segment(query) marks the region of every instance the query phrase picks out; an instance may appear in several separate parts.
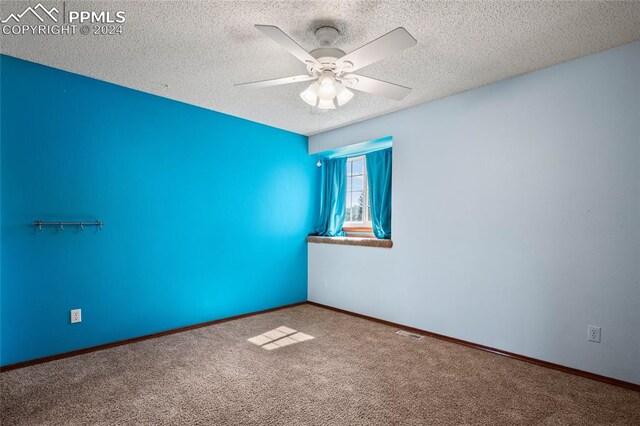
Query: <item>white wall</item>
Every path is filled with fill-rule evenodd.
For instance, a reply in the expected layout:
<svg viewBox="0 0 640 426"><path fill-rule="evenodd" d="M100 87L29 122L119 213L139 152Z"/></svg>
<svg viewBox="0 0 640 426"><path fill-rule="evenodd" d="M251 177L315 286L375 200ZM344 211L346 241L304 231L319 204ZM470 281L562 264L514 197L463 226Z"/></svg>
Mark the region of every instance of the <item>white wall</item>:
<svg viewBox="0 0 640 426"><path fill-rule="evenodd" d="M311 137L308 151L314 153L387 135L394 136L392 249L309 244L309 300L639 384L640 380L640 41L615 49ZM602 344L586 341L588 324L602 327Z"/></svg>

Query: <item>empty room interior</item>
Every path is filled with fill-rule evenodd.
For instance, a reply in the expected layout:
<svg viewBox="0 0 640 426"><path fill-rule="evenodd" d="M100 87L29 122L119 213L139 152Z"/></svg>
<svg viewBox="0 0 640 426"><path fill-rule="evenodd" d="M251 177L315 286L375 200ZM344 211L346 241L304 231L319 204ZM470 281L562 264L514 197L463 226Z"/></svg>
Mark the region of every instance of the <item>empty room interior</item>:
<svg viewBox="0 0 640 426"><path fill-rule="evenodd" d="M1 1L0 8L0 423L4 425L514 425L640 425L640 1L378 1L372 0L194 1Z"/></svg>

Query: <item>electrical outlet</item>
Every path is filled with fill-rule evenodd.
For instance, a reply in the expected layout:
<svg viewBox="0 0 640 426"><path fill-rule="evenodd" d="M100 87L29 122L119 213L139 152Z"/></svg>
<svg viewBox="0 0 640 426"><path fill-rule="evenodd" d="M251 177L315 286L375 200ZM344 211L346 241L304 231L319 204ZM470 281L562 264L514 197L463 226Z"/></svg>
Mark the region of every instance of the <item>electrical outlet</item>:
<svg viewBox="0 0 640 426"><path fill-rule="evenodd" d="M588 341L599 343L601 342L601 328L599 327L589 325L588 328Z"/></svg>
<svg viewBox="0 0 640 426"><path fill-rule="evenodd" d="M81 309L74 309L70 311L70 322L73 323L78 323L82 321L82 318Z"/></svg>

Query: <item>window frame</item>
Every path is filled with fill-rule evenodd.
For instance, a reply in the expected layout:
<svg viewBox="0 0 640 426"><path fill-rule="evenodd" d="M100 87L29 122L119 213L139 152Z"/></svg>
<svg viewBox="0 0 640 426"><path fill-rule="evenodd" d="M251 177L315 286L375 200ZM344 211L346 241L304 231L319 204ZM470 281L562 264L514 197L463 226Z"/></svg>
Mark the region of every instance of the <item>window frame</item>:
<svg viewBox="0 0 640 426"><path fill-rule="evenodd" d="M358 156L348 157L345 169L345 172L348 186L348 180L350 179L351 163L357 160L363 160L363 171L362 175L363 183L362 187L363 199L363 221L359 222L347 221L345 212L345 220L342 227L344 232L349 233L365 233L372 234L372 224L370 214L370 205L366 159L366 155L356 155ZM353 191L346 191L345 197L348 198ZM348 205L347 200L345 200L345 211Z"/></svg>

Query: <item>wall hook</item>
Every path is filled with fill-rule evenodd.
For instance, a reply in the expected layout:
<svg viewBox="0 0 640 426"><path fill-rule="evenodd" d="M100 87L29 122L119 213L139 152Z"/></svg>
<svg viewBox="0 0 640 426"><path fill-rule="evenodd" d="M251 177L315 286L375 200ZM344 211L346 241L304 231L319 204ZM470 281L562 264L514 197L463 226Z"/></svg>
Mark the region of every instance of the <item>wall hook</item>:
<svg viewBox="0 0 640 426"><path fill-rule="evenodd" d="M79 230L83 231L85 228L85 226L95 226L102 231L104 222L98 220L91 222L44 222L40 220L36 220L31 224L35 227L40 231L42 231L44 227L55 227L62 231L64 230L64 226L67 225L74 227L77 226Z"/></svg>

